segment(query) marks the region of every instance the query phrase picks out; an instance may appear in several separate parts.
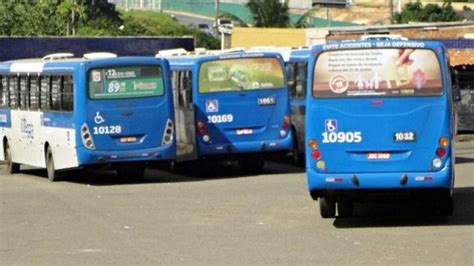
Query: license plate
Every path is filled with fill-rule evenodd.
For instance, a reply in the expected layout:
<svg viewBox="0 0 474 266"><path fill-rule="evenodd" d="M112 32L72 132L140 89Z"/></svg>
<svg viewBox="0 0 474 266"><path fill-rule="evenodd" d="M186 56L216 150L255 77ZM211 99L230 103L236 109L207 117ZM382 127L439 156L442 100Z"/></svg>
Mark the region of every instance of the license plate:
<svg viewBox="0 0 474 266"><path fill-rule="evenodd" d="M377 153L367 153L367 159L370 160L389 160L391 158L391 154L389 153L385 153L379 152Z"/></svg>
<svg viewBox="0 0 474 266"><path fill-rule="evenodd" d="M253 129L237 129L236 132L237 135L248 135L253 134Z"/></svg>
<svg viewBox="0 0 474 266"><path fill-rule="evenodd" d="M137 140L137 138L135 137L121 137L120 140L121 143L127 143L136 142Z"/></svg>
<svg viewBox="0 0 474 266"><path fill-rule="evenodd" d="M408 131L406 132L396 132L393 134L393 138L394 142L412 142L416 141L416 135L414 132Z"/></svg>

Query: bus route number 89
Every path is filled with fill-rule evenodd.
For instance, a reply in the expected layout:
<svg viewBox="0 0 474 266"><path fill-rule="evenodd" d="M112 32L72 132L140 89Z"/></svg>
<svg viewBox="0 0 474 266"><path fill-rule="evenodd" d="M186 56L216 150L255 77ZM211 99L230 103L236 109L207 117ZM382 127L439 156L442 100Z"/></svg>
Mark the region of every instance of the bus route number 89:
<svg viewBox="0 0 474 266"><path fill-rule="evenodd" d="M322 143L360 143L362 140L362 135L360 131L356 131L354 132L323 132L322 135L323 138Z"/></svg>

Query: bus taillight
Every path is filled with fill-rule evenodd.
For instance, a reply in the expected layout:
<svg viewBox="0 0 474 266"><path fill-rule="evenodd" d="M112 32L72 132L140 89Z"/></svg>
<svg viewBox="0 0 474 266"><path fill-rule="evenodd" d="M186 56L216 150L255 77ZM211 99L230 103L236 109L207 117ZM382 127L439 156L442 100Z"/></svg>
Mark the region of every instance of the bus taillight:
<svg viewBox="0 0 474 266"><path fill-rule="evenodd" d="M446 154L446 150L443 148L437 148L436 153L437 156L440 157L444 157Z"/></svg>
<svg viewBox="0 0 474 266"><path fill-rule="evenodd" d="M288 116L284 116L282 127L285 131L286 130L290 127L290 123L291 121L290 116L286 115Z"/></svg>
<svg viewBox="0 0 474 266"><path fill-rule="evenodd" d="M170 144L173 142L174 124L172 120L170 119L168 119L164 130L162 141L162 146Z"/></svg>
<svg viewBox="0 0 474 266"><path fill-rule="evenodd" d="M439 140L439 145L444 148L445 146L446 148L449 144L449 140L445 137L441 137Z"/></svg>
<svg viewBox="0 0 474 266"><path fill-rule="evenodd" d="M319 144L318 146L318 142L314 139L310 139L308 142L308 147L310 148L311 152L311 158L315 160L316 162L316 168L323 170L325 169L326 165L325 161L321 160L322 158L322 154L320 150L318 150Z"/></svg>
<svg viewBox="0 0 474 266"><path fill-rule="evenodd" d="M282 138L286 136L287 135L287 131L290 127L290 123L291 121L290 116L286 115L285 117L284 115L282 126L280 132L280 137L282 137Z"/></svg>
<svg viewBox="0 0 474 266"><path fill-rule="evenodd" d="M207 131L205 127L203 122L201 121L199 121L196 126L197 126L198 132L200 136L201 136L203 141L207 143L208 142L210 142L210 138L208 134L207 136Z"/></svg>
<svg viewBox="0 0 474 266"><path fill-rule="evenodd" d="M84 145L87 149L94 150L95 148L95 146L87 124L84 123L81 128L81 138Z"/></svg>
<svg viewBox="0 0 474 266"><path fill-rule="evenodd" d="M316 160L320 160L321 158L321 152L318 150L312 150L311 154L312 158Z"/></svg>

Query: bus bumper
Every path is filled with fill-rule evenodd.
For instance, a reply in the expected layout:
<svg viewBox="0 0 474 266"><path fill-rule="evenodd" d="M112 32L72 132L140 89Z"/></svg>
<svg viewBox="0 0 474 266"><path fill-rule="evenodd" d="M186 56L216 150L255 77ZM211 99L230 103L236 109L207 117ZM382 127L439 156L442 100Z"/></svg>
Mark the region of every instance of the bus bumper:
<svg viewBox="0 0 474 266"><path fill-rule="evenodd" d="M313 199L323 196L330 195L336 195L356 192L361 191L367 192L381 190L385 191L406 190L442 190L453 191L454 179L453 170L451 165L445 165L442 169L436 172L403 172L381 173L346 173L342 174L334 173L321 173L317 172L313 169L307 169L307 175L308 189Z"/></svg>
<svg viewBox="0 0 474 266"><path fill-rule="evenodd" d="M199 143L199 156L216 155L234 154L247 153L253 153L285 151L291 151L293 147L293 138L292 134L288 134L286 138L274 140L256 141L237 142L222 144L209 144Z"/></svg>
<svg viewBox="0 0 474 266"><path fill-rule="evenodd" d="M112 151L90 150L86 149L83 147L77 148L79 161L79 165L100 164L114 163L123 162L138 162L145 161L166 160L170 160L175 159L176 149L174 144L160 147L147 149L123 151Z"/></svg>

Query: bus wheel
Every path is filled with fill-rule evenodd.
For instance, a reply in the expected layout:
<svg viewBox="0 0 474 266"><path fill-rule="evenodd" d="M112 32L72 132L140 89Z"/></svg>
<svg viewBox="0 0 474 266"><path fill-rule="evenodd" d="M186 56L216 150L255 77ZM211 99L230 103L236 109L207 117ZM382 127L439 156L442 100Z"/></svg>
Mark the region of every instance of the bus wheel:
<svg viewBox="0 0 474 266"><path fill-rule="evenodd" d="M333 218L335 217L336 209L336 203L333 197L322 197L318 199L319 202L320 214L322 218Z"/></svg>
<svg viewBox="0 0 474 266"><path fill-rule="evenodd" d="M46 157L46 167L48 179L52 182L59 181L60 177L60 175L59 171L55 169L55 168L52 151L50 147L47 148Z"/></svg>
<svg viewBox="0 0 474 266"><path fill-rule="evenodd" d="M257 174L262 172L264 167L264 160L256 158L253 158L249 159L242 159L238 161L239 167L241 170L247 173L253 174Z"/></svg>
<svg viewBox="0 0 474 266"><path fill-rule="evenodd" d="M117 174L119 178L124 179L143 179L145 170L145 167L141 165L134 165L126 164L124 165L120 165L116 167Z"/></svg>
<svg viewBox="0 0 474 266"><path fill-rule="evenodd" d="M338 217L344 218L351 217L353 213L353 201L350 199L346 197L342 197L337 199L337 207Z"/></svg>
<svg viewBox="0 0 474 266"><path fill-rule="evenodd" d="M7 162L7 166L6 170L8 174L12 174L17 173L20 171L20 164L12 162L12 157L11 150L7 141L5 144L5 149L4 154L6 162Z"/></svg>

